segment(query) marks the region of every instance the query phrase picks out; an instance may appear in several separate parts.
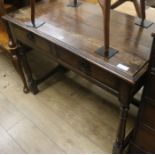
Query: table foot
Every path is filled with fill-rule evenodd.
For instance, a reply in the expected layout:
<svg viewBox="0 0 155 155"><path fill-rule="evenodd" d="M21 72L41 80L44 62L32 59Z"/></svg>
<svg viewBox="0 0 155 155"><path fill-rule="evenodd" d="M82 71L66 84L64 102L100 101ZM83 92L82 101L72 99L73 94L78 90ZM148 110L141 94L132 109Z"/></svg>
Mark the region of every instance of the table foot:
<svg viewBox="0 0 155 155"><path fill-rule="evenodd" d="M30 82L28 82L28 83L30 91L35 95L39 93L39 88L38 90L37 84L35 80L34 80Z"/></svg>
<svg viewBox="0 0 155 155"><path fill-rule="evenodd" d="M29 89L26 87L24 87L23 90L24 93L27 94L29 93Z"/></svg>
<svg viewBox="0 0 155 155"><path fill-rule="evenodd" d="M104 57L109 58L113 57L117 52L118 54L118 50L111 48L110 47L108 52L105 51L104 47L100 47L102 48L97 49L96 53L101 56Z"/></svg>

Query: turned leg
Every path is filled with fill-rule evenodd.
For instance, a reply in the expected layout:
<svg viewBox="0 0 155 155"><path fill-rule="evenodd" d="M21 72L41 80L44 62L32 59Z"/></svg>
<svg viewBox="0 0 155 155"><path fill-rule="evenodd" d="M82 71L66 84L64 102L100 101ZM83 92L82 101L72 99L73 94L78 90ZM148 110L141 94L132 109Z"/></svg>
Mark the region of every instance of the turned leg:
<svg viewBox="0 0 155 155"><path fill-rule="evenodd" d="M118 154L123 153L124 148L125 144L126 129L127 117L128 117L129 105L132 98L131 95L131 90L130 86L129 86L125 84L124 83L121 87L120 94L120 110L119 127L118 128L117 135L115 143L113 147L113 153L117 153Z"/></svg>
<svg viewBox="0 0 155 155"><path fill-rule="evenodd" d="M22 56L22 61L25 74L26 74L28 85L30 90L33 94L37 94L39 91L37 87L36 79L35 81L33 78L33 77L31 69L27 59L26 52L24 49L21 49L20 52L21 58Z"/></svg>
<svg viewBox="0 0 155 155"><path fill-rule="evenodd" d="M120 110L120 119L119 126L117 134L117 138L113 147L113 153L114 153L118 154L123 153L124 145L125 136L126 126L127 119L129 108L129 106L127 105L125 106L121 105ZM127 104L129 104L128 102Z"/></svg>
<svg viewBox="0 0 155 155"><path fill-rule="evenodd" d="M23 91L25 92L23 93L28 93L29 92L29 88L28 88L25 76L23 70L22 66L21 59L17 51L17 49L14 49L10 50L11 55L13 64L16 70L20 76L24 85Z"/></svg>

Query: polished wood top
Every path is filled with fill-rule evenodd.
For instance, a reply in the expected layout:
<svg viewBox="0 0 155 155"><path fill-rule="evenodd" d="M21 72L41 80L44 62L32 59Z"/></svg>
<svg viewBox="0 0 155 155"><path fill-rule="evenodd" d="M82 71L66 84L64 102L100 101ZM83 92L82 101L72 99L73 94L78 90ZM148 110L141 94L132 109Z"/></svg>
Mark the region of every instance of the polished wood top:
<svg viewBox="0 0 155 155"><path fill-rule="evenodd" d="M131 16L112 11L111 16L111 31L110 35L111 43L111 47L120 50L116 55L109 59L104 58L96 54L96 50L104 44L103 35L103 19L101 10L99 6L100 5L96 5L84 2L77 8L67 7L68 1L64 0L55 0L53 1L45 0L42 2L37 4L36 9L37 17L43 20L47 23L37 29L25 26L25 22L30 20L30 8L21 9L16 12L4 17L5 19L38 35L66 49L79 56L88 60L98 66L114 74L120 78L134 84L136 80L138 80L146 71L147 64L149 57L151 46L152 40L151 36L152 32L155 32L155 25L154 25L147 29L144 29L135 25L135 18ZM151 15L155 14L152 10Z"/></svg>

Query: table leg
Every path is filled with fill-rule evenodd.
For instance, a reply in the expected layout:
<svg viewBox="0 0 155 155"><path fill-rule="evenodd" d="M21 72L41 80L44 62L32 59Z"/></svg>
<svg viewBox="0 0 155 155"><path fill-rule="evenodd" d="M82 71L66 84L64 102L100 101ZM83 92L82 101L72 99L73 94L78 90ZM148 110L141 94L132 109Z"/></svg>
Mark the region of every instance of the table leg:
<svg viewBox="0 0 155 155"><path fill-rule="evenodd" d="M117 153L118 154L123 153L124 147L125 138L126 134L126 126L128 114L129 109L129 105L132 98L131 93L131 87L129 85L123 84L121 87L119 100L120 100L121 105L120 106L120 112L119 125L117 133L117 135L115 143L113 147L113 153Z"/></svg>
<svg viewBox="0 0 155 155"><path fill-rule="evenodd" d="M21 58L18 52L18 49L14 48L16 49L11 49L10 52L11 50L10 54L11 52L12 62L16 70L20 76L23 82L24 86L23 91L25 92L23 93L28 93L29 91L29 90L26 80L23 70Z"/></svg>
<svg viewBox="0 0 155 155"><path fill-rule="evenodd" d="M21 49L20 52L21 58L22 56L22 61L24 70L27 77L28 85L30 90L33 94L37 94L39 91L37 87L37 83L36 82L33 78L31 69L27 59L26 52L24 49Z"/></svg>

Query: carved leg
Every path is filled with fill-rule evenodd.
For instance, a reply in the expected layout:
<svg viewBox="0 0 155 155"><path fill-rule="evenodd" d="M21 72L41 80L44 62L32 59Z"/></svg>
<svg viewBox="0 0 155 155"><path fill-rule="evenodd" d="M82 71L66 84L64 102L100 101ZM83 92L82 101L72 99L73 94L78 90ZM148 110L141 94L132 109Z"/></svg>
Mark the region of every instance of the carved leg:
<svg viewBox="0 0 155 155"><path fill-rule="evenodd" d="M29 91L26 80L22 67L21 59L19 55L18 54L17 49L13 49L11 50L10 51L11 55L13 64L16 70L20 76L23 82L24 86L24 88L23 89L24 93L28 93Z"/></svg>
<svg viewBox="0 0 155 155"><path fill-rule="evenodd" d="M21 58L22 56L22 61L24 70L27 77L28 85L30 90L33 94L37 94L39 91L37 87L37 83L36 82L33 78L32 74L31 69L27 60L27 58L24 50L22 48L20 51Z"/></svg>
<svg viewBox="0 0 155 155"><path fill-rule="evenodd" d="M120 121L118 130L117 137L116 141L113 147L113 153L118 153L116 154L124 153L122 152L124 148L125 130L126 128L126 123L128 114L129 106L121 106L120 109Z"/></svg>
<svg viewBox="0 0 155 155"><path fill-rule="evenodd" d="M120 92L120 100L121 104L120 109L120 120L118 129L117 136L115 143L113 147L113 153L117 153L118 154L123 153L124 145L125 145L124 141L125 143L126 130L126 126L128 114L130 101L132 99L131 94L131 90L130 86L129 86L125 84L123 85L122 86Z"/></svg>

